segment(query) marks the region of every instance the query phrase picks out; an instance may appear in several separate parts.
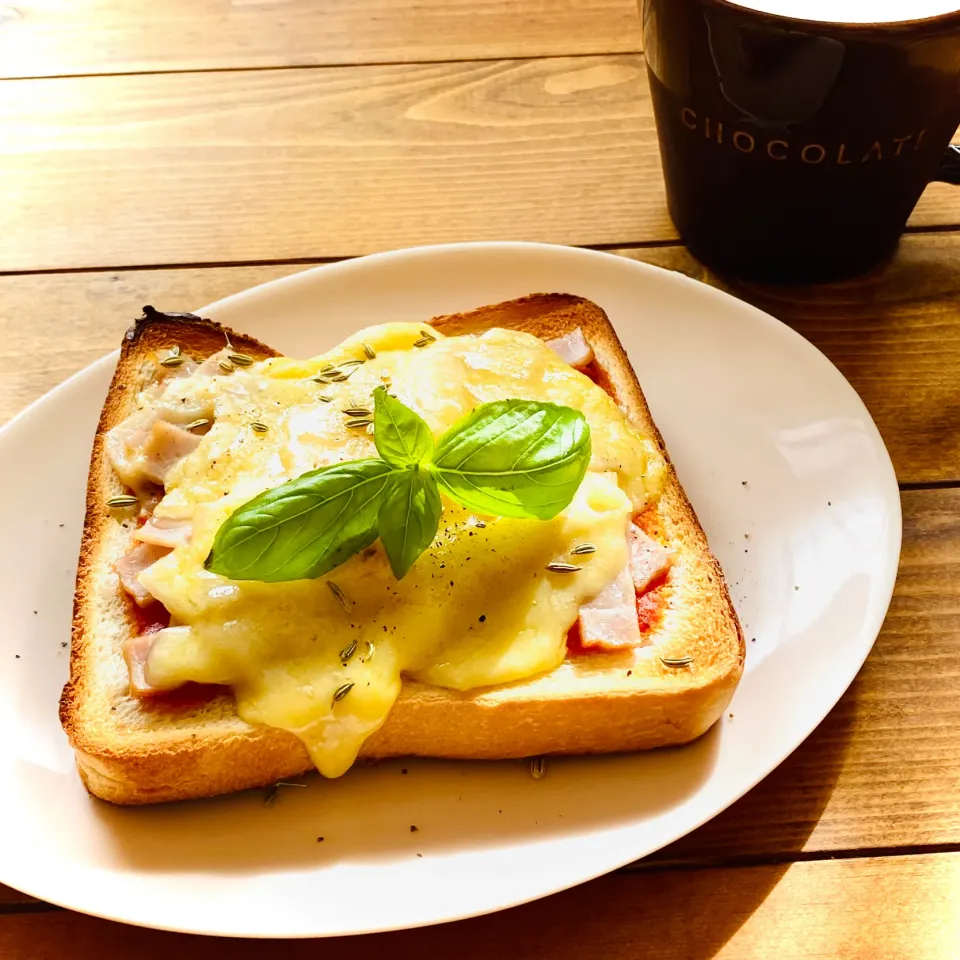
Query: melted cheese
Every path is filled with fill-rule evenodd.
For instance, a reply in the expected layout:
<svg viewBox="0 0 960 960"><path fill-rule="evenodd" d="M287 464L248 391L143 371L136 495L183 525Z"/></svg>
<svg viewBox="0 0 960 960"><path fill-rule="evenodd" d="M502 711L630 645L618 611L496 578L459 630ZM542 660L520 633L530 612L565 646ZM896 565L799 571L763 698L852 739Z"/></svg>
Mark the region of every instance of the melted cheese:
<svg viewBox="0 0 960 960"><path fill-rule="evenodd" d="M652 442L634 431L610 397L588 378L560 361L543 343L530 335L495 329L478 336L443 338L417 349L423 325L391 324L363 331L326 356L307 361L276 358L224 375L177 379L143 402L171 414L182 407L214 409L215 423L198 448L170 471L156 516L192 520L193 538L140 574L141 584L170 610L175 628L159 634L145 668L151 685L170 689L189 681L230 684L242 719L286 729L301 737L320 772L335 777L349 769L365 739L384 722L405 677L460 690L507 683L555 668L564 659L566 636L581 607L617 576L627 560L626 523L659 489L663 465ZM379 542L319 580L272 584L231 581L203 569L216 532L231 512L260 492L325 464L376 455L372 437L346 425L345 407L371 405L371 391L387 377L399 399L418 412L438 435L481 403L511 397L558 402L582 410L591 427L593 452L590 469L571 506L551 521L479 517L446 499L438 537L401 582L394 579ZM310 380L328 364L362 356L364 342L377 352L342 384L318 384ZM545 567L587 540L598 547L595 553L575 558L583 568L577 573L551 573ZM324 581L334 581L347 601L342 605ZM265 434L250 429L255 420L269 427ZM354 685L338 700L334 695L348 684Z"/></svg>

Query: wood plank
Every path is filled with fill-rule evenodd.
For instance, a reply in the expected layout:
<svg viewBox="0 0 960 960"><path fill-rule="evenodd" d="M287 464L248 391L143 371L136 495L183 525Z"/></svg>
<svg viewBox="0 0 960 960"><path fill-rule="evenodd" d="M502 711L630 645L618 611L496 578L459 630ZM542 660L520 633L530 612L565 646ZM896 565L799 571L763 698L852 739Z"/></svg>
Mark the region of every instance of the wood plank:
<svg viewBox="0 0 960 960"><path fill-rule="evenodd" d="M888 447L901 483L936 482L960 479L960 400L956 391L960 369L960 276L955 268L960 252L960 236L948 233L907 234L891 268L843 283L802 288L776 287L726 280L706 269L680 247L619 252L689 275L734 294L783 320L820 348L839 368L858 391L878 425Z"/></svg>
<svg viewBox="0 0 960 960"><path fill-rule="evenodd" d="M672 235L659 188L659 163L642 57L599 57L297 70L8 81L0 84L0 207L10 228L0 232L0 270L339 257L413 244L469 239L518 238L590 244Z"/></svg>
<svg viewBox="0 0 960 960"><path fill-rule="evenodd" d="M0 84L0 201L6 228L0 234L0 271L338 257L415 244L472 239L525 239L584 245L609 245L674 239L664 203L660 162L642 56L607 56L558 59L10 81ZM960 223L960 192L937 188L922 202L913 220L918 225Z"/></svg>
<svg viewBox="0 0 960 960"><path fill-rule="evenodd" d="M960 939L960 853L797 863L790 866L688 870L611 876L559 895L496 915L411 931L324 941L211 941L207 938L155 932L62 912L0 917L0 955L11 960L45 960L67 956L74 960L108 960L133 956L141 960L207 960L212 946L228 949L233 960L264 957L291 960L336 956L342 960L363 960L382 957L455 956L470 960L603 957L609 960L689 960L693 959L740 960L775 957L784 960L955 960Z"/></svg>
<svg viewBox="0 0 960 960"><path fill-rule="evenodd" d="M906 236L894 265L887 273L841 284L797 291L740 284L726 288L791 324L832 358L862 396L884 435L902 483L960 479L960 431L953 429L959 414L955 386L960 365L960 278L954 266L960 253L959 235L933 233ZM0 423L83 366L112 349L141 304L151 302L172 309L194 307L260 282L302 269L290 264L236 268L196 269L0 277L0 359L7 373L0 380ZM685 273L721 287L724 282L701 267L680 247L619 251Z"/></svg>
<svg viewBox="0 0 960 960"><path fill-rule="evenodd" d="M17 0L14 6L0 9L0 77L27 77L99 73L402 62L626 52L641 50L640 25L636 0L422 0L277 0L268 3L215 0L161 0L146 7L121 0Z"/></svg>

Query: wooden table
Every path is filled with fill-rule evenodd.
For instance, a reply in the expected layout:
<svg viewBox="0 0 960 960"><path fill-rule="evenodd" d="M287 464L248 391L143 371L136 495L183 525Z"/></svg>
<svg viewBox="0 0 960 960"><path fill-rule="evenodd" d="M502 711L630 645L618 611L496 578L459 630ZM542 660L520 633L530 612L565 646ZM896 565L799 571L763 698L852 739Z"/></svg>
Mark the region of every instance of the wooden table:
<svg viewBox="0 0 960 960"><path fill-rule="evenodd" d="M410 244L494 238L549 241L602 248L718 283L683 250L667 217L634 0L143 0L0 0L0 422L112 347L143 302L183 310L316 263ZM769 778L714 822L648 860L577 890L502 914L438 928L333 942L231 944L232 956L284 958L406 956L612 958L893 958L957 960L960 951L960 339L960 191L934 184L920 202L896 261L884 274L802 291L740 285L732 291L786 321L826 352L860 392L885 436L902 485L905 528L900 577L886 626L858 679L813 736ZM135 929L62 911L0 886L0 958L208 958L210 940Z"/></svg>

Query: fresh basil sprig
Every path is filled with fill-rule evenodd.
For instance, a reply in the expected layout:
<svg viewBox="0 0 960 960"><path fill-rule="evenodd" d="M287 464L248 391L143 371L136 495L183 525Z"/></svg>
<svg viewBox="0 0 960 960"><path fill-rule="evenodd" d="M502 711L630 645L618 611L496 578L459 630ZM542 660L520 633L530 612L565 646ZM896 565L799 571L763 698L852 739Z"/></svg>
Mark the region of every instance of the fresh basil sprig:
<svg viewBox="0 0 960 960"><path fill-rule="evenodd" d="M546 520L555 516L571 502L589 466L591 447L589 426L579 410L546 402L511 399L481 405L442 435L436 444L424 420L381 387L375 390L374 437L380 458L356 460L312 471L258 496L243 505L219 528L205 567L230 579L275 582L321 577L380 537L396 579L402 579L436 535L442 510L440 491L470 509L488 515Z"/></svg>

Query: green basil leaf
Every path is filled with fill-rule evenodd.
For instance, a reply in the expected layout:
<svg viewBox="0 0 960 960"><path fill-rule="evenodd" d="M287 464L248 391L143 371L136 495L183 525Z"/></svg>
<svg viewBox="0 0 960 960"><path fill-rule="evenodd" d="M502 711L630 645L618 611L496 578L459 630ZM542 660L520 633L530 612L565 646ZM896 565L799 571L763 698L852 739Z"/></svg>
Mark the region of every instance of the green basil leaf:
<svg viewBox="0 0 960 960"><path fill-rule="evenodd" d="M402 579L413 564L434 539L438 530L442 507L436 482L431 473L416 467L396 475L391 482L379 515L380 536L396 580Z"/></svg>
<svg viewBox="0 0 960 960"><path fill-rule="evenodd" d="M374 420L374 440L380 456L387 462L395 466L406 466L419 464L430 456L434 449L433 436L427 423L416 413L397 399L389 395L384 387L378 387L374 392L375 403Z"/></svg>
<svg viewBox="0 0 960 960"><path fill-rule="evenodd" d="M470 509L483 513L505 517L547 519L554 517L571 502L588 468L591 453L590 430L584 415L570 407L542 402L512 399L483 404L445 433L438 442L432 467L439 483L451 497Z"/></svg>
<svg viewBox="0 0 960 960"><path fill-rule="evenodd" d="M240 507L218 530L206 567L213 572L235 580L278 582L320 577L372 543L378 535L377 519L385 488L394 472L390 465L379 459L366 459L337 464L314 471L265 492Z"/></svg>

